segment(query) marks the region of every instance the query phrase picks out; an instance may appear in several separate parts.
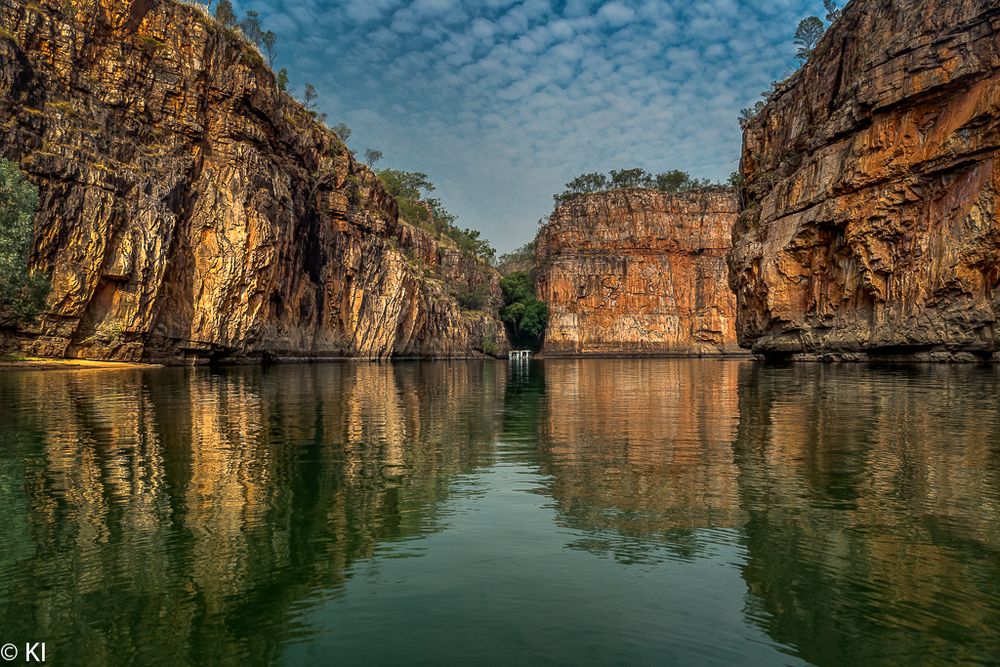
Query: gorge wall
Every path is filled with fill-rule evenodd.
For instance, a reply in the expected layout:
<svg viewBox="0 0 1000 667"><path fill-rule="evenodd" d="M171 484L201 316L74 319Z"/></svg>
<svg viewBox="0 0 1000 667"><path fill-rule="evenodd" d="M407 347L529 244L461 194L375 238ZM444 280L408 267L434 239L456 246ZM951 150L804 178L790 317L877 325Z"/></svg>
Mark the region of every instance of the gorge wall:
<svg viewBox="0 0 1000 667"><path fill-rule="evenodd" d="M845 358L897 355L927 359L990 358L1000 347L1000 176L1000 9L995 0L853 0L823 39L806 65L778 89L762 112L746 126L741 167L743 209L733 235L731 282L737 297L737 329L741 343L764 355Z"/></svg>
<svg viewBox="0 0 1000 667"><path fill-rule="evenodd" d="M725 256L730 246L730 229L737 216L736 198L726 190L707 190L674 195L652 190L636 189L576 196L559 204L537 238L537 296L548 304L550 310L543 351L549 355L714 355L739 353L735 332L735 300L727 284Z"/></svg>
<svg viewBox="0 0 1000 667"><path fill-rule="evenodd" d="M41 203L33 263L52 274L52 288L47 310L21 346L40 355L175 363L289 357L454 357L505 353L508 340L496 315L502 301L497 272L403 221L377 177L295 100L282 91L257 51L197 8L167 0L5 0L0 6L0 155L16 161L40 189ZM454 295L464 288L487 295L482 311L463 311Z"/></svg>

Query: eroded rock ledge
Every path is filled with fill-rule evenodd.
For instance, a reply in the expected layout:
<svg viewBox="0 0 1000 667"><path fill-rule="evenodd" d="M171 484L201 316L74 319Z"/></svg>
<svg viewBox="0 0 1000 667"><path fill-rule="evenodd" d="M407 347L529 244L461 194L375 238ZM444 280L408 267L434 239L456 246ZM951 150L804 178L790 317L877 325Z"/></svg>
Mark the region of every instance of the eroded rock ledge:
<svg viewBox="0 0 1000 667"><path fill-rule="evenodd" d="M7 0L0 4L0 154L17 161L41 190L40 234L33 262L53 273L49 310L23 343L27 352L51 356L177 363L229 359L420 356L453 357L505 353L508 341L496 314L502 300L497 272L400 221L395 203L370 171L279 87L257 53L195 8L166 0ZM453 295L464 286L488 295L483 312L462 311Z"/></svg>
<svg viewBox="0 0 1000 667"><path fill-rule="evenodd" d="M549 304L550 315L544 341L545 355L627 355L696 356L740 354L735 335L735 300L727 285L725 256L730 246L730 229L737 216L737 203L731 191L710 190L673 195L651 190L621 190L578 196L559 204L537 239L538 297Z"/></svg>
<svg viewBox="0 0 1000 667"><path fill-rule="evenodd" d="M1000 8L994 0L854 0L821 42L811 60L785 84L745 132L741 170L745 181L742 213L733 235L731 283L737 297L737 329L741 343L764 355L778 357L863 359L877 357L933 359L992 359L1000 348L997 325L1000 302Z"/></svg>

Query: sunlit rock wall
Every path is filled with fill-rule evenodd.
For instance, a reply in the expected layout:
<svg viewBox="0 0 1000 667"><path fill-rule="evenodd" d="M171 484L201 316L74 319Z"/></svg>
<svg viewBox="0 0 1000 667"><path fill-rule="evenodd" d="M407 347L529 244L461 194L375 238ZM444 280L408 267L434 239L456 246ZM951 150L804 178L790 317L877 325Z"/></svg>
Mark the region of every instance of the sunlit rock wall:
<svg viewBox="0 0 1000 667"><path fill-rule="evenodd" d="M493 270L400 223L396 206L372 172L279 86L258 53L234 32L221 28L199 8L166 0L41 0L8 0L0 4L0 155L17 161L41 190L40 235L35 250L34 265L53 273L48 311L24 344L29 351L54 356L177 362L276 357L451 357L506 351L506 335L495 313L500 300L499 277ZM485 312L463 312L453 295L466 285L487 295Z"/></svg>
<svg viewBox="0 0 1000 667"><path fill-rule="evenodd" d="M673 195L651 190L620 190L574 197L559 205L539 234L536 253L538 295L549 307L550 315L543 348L547 355L714 355L739 353L735 333L735 300L727 285L725 255L730 246L730 228L736 219L737 205L734 196L726 190L709 190Z"/></svg>
<svg viewBox="0 0 1000 667"><path fill-rule="evenodd" d="M780 87L768 106L746 128L741 169L745 182L742 212L734 236L730 278L738 300L737 327L741 343L767 355L833 356L847 358L874 354L905 355L934 359L988 357L1000 349L996 324L1000 305L1000 8L994 0L854 0L828 32L807 64Z"/></svg>

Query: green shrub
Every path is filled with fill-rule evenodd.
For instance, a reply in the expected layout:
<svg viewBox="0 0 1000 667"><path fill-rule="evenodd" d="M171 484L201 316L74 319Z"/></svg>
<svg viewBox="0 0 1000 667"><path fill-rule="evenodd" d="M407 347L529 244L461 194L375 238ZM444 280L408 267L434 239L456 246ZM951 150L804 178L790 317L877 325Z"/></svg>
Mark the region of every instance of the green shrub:
<svg viewBox="0 0 1000 667"><path fill-rule="evenodd" d="M29 270L29 258L34 236L34 222L39 202L37 188L26 180L15 163L0 158L0 313L6 311L13 314L21 324L34 319L44 306L49 289L49 279L41 273Z"/></svg>
<svg viewBox="0 0 1000 667"><path fill-rule="evenodd" d="M432 233L438 237L445 236L453 240L461 251L491 263L495 260L495 252L488 240L481 237L481 233L477 230L459 228L456 224L458 217L447 210L438 199L428 197L436 189L423 172L409 172L387 168L376 172L386 190L396 200L401 218Z"/></svg>
<svg viewBox="0 0 1000 667"><path fill-rule="evenodd" d="M497 264L497 268L501 274L505 276L517 272L524 272L530 275L534 269L536 242L532 241L511 252L501 256Z"/></svg>
<svg viewBox="0 0 1000 667"><path fill-rule="evenodd" d="M156 52L166 46L165 42L150 36L142 36L139 41L139 49L149 56L153 56Z"/></svg>
<svg viewBox="0 0 1000 667"><path fill-rule="evenodd" d="M499 347L496 341L495 332L491 332L483 335L481 343L481 349L483 353L493 356L497 356L499 353Z"/></svg>
<svg viewBox="0 0 1000 667"><path fill-rule="evenodd" d="M469 310L481 310L488 302L488 297L481 289L469 288L462 288L456 296L459 305L464 309Z"/></svg>
<svg viewBox="0 0 1000 667"><path fill-rule="evenodd" d="M504 306L501 317L508 329L509 336L515 347L530 347L534 349L540 348L548 317L548 306L536 298L533 281L527 272L515 272L502 279L501 286L504 296Z"/></svg>

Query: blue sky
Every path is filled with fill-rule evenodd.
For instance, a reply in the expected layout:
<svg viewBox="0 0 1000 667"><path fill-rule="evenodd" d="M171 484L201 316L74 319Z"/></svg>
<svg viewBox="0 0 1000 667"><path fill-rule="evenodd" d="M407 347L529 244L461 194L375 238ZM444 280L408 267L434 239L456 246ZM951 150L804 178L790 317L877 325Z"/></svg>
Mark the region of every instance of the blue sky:
<svg viewBox="0 0 1000 667"><path fill-rule="evenodd" d="M384 151L382 166L425 172L437 186L436 194L459 218L459 225L480 229L502 253L533 239L538 219L552 211L552 195L578 173L641 166L653 172L679 168L699 177L722 180L738 167L741 135L737 120L739 110L753 103L772 82L796 68L792 39L798 20L811 14L822 15L822 0L238 0L236 9L260 11L265 27L278 34L276 67L287 67L296 94L309 81L320 91L319 108L328 114L330 125L343 121L354 130L349 143L361 156L367 147Z"/></svg>

